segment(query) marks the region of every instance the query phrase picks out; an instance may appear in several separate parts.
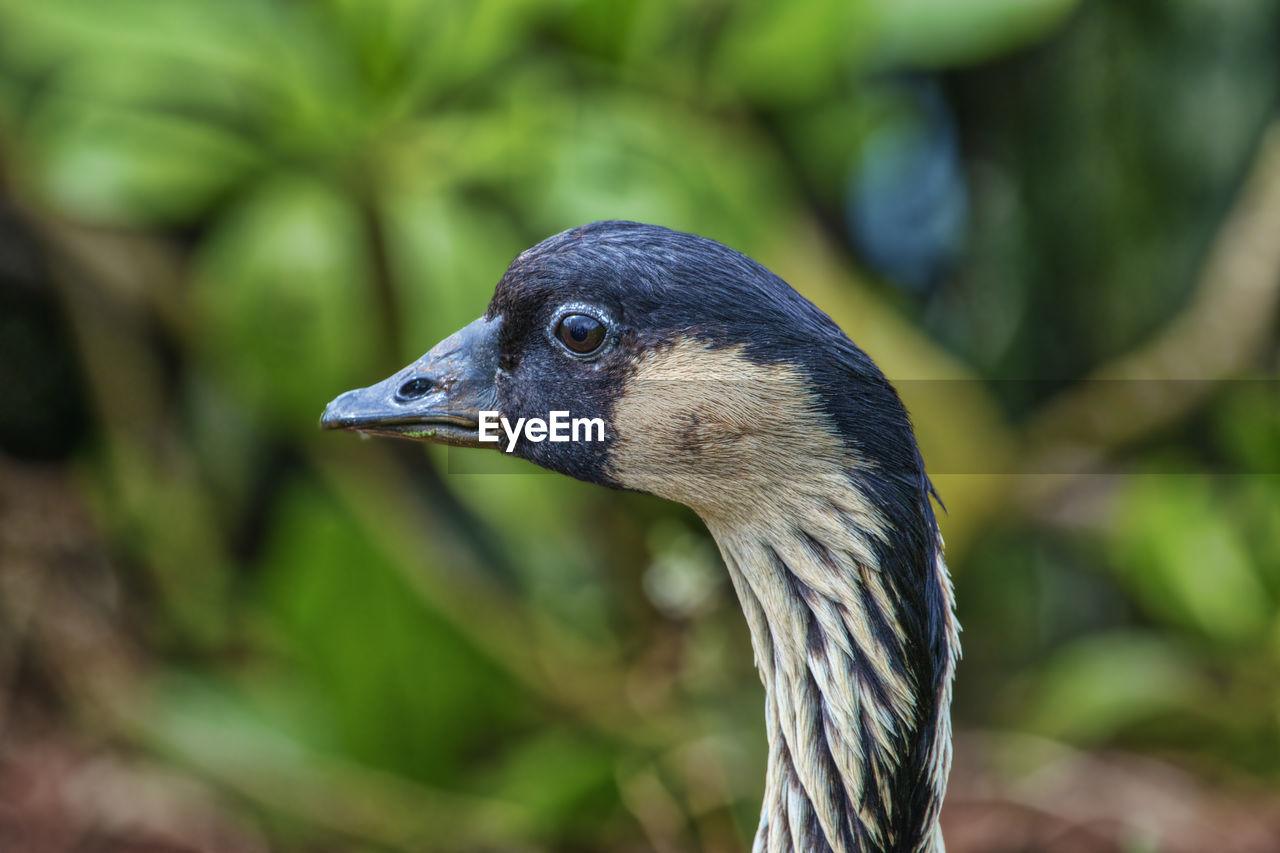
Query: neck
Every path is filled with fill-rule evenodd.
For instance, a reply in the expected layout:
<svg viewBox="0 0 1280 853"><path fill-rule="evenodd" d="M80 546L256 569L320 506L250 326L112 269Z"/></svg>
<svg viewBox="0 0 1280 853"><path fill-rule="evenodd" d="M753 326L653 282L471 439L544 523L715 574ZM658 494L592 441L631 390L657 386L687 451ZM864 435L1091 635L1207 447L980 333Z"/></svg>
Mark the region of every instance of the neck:
<svg viewBox="0 0 1280 853"><path fill-rule="evenodd" d="M796 851L941 853L943 847L937 821L950 763L950 684L958 649L950 586L927 493L919 496L918 518L887 520L860 489L857 475L846 474L844 490L825 487L807 496L787 492L786 503L750 519L705 518L722 552L750 628L757 667L765 688L769 756L765 797L754 852Z"/></svg>

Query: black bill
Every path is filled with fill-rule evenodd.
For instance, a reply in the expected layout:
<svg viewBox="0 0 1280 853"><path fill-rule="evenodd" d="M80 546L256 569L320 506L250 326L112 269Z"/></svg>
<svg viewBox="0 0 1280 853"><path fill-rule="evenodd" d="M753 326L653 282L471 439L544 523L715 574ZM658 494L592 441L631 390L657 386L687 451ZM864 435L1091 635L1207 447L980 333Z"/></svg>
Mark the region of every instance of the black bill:
<svg viewBox="0 0 1280 853"><path fill-rule="evenodd" d="M329 403L319 423L323 429L342 429L464 446L482 446L478 439L479 412L497 410L495 379L498 362L498 332L502 320L480 318L442 341L416 362L375 385L346 392Z"/></svg>

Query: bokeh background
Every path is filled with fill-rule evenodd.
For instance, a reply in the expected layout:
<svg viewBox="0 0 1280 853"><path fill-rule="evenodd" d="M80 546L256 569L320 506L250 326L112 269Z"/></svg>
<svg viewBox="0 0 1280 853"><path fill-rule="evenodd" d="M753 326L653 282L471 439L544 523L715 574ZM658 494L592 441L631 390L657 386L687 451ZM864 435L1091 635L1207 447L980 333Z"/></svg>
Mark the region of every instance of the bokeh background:
<svg viewBox="0 0 1280 853"><path fill-rule="evenodd" d="M756 256L830 313L903 390L948 513L942 520L965 633L954 711L957 759L943 821L951 853L1280 851L1280 398L1276 383L1280 250L1280 5L1274 0L832 0L745 3L641 0L0 0L0 848L16 851L739 851L749 846L764 780L762 698L743 621L713 545L692 513L661 500L592 488L502 459L317 431L319 411L338 392L382 378L479 313L510 258L546 235L598 218L637 218L707 235Z"/></svg>

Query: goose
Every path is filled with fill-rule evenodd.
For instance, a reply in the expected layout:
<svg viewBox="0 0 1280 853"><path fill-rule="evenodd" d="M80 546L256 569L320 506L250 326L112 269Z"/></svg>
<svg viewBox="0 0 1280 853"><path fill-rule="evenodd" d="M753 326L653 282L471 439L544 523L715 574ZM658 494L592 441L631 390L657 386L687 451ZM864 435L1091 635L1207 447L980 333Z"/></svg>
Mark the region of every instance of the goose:
<svg viewBox="0 0 1280 853"><path fill-rule="evenodd" d="M320 426L467 447L499 449L582 481L669 498L693 508L716 541L745 617L763 690L769 756L754 852L942 853L939 813L951 764L950 700L959 644L953 594L932 502L937 496L925 470L906 409L886 377L828 316L762 265L714 240L653 225L606 220L563 231L520 253L502 276L483 315L377 385L345 392L327 405Z"/></svg>

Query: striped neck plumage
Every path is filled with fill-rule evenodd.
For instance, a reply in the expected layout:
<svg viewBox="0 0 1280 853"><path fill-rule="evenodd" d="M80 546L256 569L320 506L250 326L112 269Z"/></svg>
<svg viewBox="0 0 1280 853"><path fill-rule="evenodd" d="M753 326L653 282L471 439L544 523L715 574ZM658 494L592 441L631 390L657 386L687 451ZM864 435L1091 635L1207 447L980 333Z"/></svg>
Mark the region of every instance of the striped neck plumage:
<svg viewBox="0 0 1280 853"><path fill-rule="evenodd" d="M754 358L744 346L718 347L687 338L640 357L614 407L609 472L611 482L678 501L696 510L718 542L747 619L766 698L770 752L764 804L755 849L761 853L816 851L820 853L936 853L942 849L936 825L950 763L950 686L959 647L950 586L931 502L931 489L904 409L884 377L833 342L832 351L853 360L821 383L819 368Z"/></svg>
<svg viewBox="0 0 1280 853"><path fill-rule="evenodd" d="M765 687L769 755L765 797L754 849L758 853L794 851L941 853L943 845L937 821L950 764L950 684L959 647L950 586L931 510L919 521L928 535L911 535L881 515L858 487L858 475L846 472L843 489L831 489L831 477L809 494L792 492L787 503L749 519L705 519L719 545L750 628L757 667Z"/></svg>

